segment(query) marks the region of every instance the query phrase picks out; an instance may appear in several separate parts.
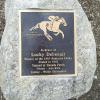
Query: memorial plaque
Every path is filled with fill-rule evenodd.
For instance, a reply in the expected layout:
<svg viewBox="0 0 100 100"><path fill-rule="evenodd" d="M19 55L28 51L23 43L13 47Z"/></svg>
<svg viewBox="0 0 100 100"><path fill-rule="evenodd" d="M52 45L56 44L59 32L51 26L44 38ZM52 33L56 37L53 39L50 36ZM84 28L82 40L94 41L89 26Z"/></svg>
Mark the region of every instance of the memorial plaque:
<svg viewBox="0 0 100 100"><path fill-rule="evenodd" d="M20 44L20 72L21 76L34 76L39 75L37 76L56 75L63 75L74 76L77 74L76 57L76 44L75 25L75 12L71 10L48 10L33 9L29 10L20 10L19 13L19 26L20 30L19 34L20 38L19 42Z"/></svg>

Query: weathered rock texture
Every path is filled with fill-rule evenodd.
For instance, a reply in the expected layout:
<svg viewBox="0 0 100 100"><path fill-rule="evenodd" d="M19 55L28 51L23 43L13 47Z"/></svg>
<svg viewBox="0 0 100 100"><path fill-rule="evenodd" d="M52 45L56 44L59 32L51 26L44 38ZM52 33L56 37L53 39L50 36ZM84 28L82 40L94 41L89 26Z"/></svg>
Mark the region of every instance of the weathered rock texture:
<svg viewBox="0 0 100 100"><path fill-rule="evenodd" d="M6 10L5 8L6 15L5 13L6 19L6 25L1 44L0 57L1 55L0 68L1 66L0 75L1 80L0 84L2 87L2 89L7 100L62 100L69 99L74 97L78 97L87 92L91 88L93 80L95 69L96 71L96 52L95 48L96 48L94 39L90 24L85 14L77 0L63 0L58 2L58 0L40 0L36 3L32 0L31 1L25 0L15 0L7 0L6 3ZM74 9L76 12L76 24L77 44L77 56L78 66L77 64L78 70L78 76L76 77L62 78L64 77L56 78L38 78L38 79L33 77L31 78L20 78L19 75L19 63L18 59L19 55L19 47L18 43L19 38L18 33L18 9L32 8L36 8L34 7L57 9L57 8L64 9Z"/></svg>

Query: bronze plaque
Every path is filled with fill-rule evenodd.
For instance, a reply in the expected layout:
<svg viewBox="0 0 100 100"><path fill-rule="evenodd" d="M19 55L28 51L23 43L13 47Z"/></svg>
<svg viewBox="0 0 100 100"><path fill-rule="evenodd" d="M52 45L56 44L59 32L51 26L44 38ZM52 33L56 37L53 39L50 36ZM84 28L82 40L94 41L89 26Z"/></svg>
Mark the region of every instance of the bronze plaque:
<svg viewBox="0 0 100 100"><path fill-rule="evenodd" d="M19 34L20 38L19 42L20 48L20 72L21 76L42 76L51 75L49 76L56 75L61 75L76 76L77 72L76 63L76 43L75 24L75 13L74 11L64 10L47 10L33 9L31 10L20 10L19 13L19 27L20 31Z"/></svg>

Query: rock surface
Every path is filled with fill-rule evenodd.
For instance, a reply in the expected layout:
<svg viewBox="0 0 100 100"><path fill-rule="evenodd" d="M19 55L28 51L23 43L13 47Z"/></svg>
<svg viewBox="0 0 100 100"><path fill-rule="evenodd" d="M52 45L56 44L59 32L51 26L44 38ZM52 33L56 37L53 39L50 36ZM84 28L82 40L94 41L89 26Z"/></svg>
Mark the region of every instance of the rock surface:
<svg viewBox="0 0 100 100"><path fill-rule="evenodd" d="M77 0L63 0L58 2L57 0L40 0L34 4L33 0L30 1L24 0L24 2L21 0L20 1L16 0L7 0L6 3L6 15L5 13L6 19L6 25L1 44L0 56L1 56L0 66L2 70L2 72L0 72L0 77L2 80L0 83L1 86L5 96L7 100L56 100L62 100L69 99L73 97L78 97L87 92L91 87L96 67L96 56L95 43L93 35L91 28L91 26L85 14ZM56 78L52 78L48 79L40 78L19 78L19 73L18 50L19 49L18 42L18 15L17 10L19 9L32 8L36 8L34 7L46 8L57 9L55 8L66 9L75 9L76 13L76 23L77 43L77 59L78 63L77 68L78 66L78 76L76 77L62 78L64 77ZM65 4L63 6L63 8L61 4Z"/></svg>

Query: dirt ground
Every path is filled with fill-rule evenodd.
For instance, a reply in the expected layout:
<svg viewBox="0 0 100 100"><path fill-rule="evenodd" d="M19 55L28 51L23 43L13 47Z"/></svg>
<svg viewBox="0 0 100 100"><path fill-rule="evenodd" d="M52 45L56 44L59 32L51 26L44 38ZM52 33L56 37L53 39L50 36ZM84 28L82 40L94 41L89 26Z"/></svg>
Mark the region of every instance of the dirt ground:
<svg viewBox="0 0 100 100"><path fill-rule="evenodd" d="M95 77L92 88L91 89L88 93L77 99L80 100L100 100L100 1L98 0L79 0L79 1L81 4L84 10L88 17L88 18L91 23L94 35L96 41L97 49L97 70L95 74L97 77ZM4 4L5 0L0 0L0 39L1 39L3 31L4 31L5 22L4 13ZM6 100L3 96L3 94L0 90L0 100ZM73 98L73 99L70 100L77 100Z"/></svg>

